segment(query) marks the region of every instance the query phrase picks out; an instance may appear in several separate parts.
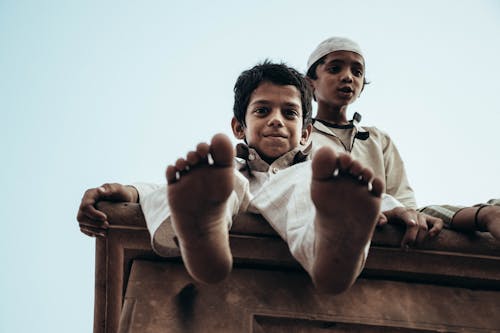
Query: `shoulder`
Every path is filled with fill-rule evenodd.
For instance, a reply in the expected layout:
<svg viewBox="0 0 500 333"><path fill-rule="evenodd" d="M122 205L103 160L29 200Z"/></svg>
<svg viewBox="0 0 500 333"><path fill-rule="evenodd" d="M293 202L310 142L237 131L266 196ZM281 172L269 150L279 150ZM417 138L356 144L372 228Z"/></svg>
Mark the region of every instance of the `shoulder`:
<svg viewBox="0 0 500 333"><path fill-rule="evenodd" d="M385 131L375 126L363 126L362 128L370 133L370 138L383 143L388 144L392 142L392 140L389 134Z"/></svg>

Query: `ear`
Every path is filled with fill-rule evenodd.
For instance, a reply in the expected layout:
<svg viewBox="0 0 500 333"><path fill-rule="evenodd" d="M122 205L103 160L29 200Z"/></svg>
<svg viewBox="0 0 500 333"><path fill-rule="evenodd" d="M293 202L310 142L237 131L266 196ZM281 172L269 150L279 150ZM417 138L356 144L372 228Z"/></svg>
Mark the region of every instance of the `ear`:
<svg viewBox="0 0 500 333"><path fill-rule="evenodd" d="M317 101L315 95L315 80L313 80L309 77L306 76L306 79L309 84L310 87L312 92L312 96L314 101Z"/></svg>
<svg viewBox="0 0 500 333"><path fill-rule="evenodd" d="M234 136L238 139L243 140L245 137L245 128L234 116L231 121L231 125L233 132Z"/></svg>
<svg viewBox="0 0 500 333"><path fill-rule="evenodd" d="M305 145L308 141L311 133L312 131L312 124L309 124L302 132L302 136L300 142L301 145Z"/></svg>

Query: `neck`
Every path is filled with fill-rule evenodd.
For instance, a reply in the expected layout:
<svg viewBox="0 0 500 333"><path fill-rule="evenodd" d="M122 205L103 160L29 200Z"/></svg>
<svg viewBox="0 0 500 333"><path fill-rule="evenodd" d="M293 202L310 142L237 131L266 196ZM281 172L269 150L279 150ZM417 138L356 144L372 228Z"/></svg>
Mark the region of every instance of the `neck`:
<svg viewBox="0 0 500 333"><path fill-rule="evenodd" d="M347 104L339 107L335 107L329 106L318 102L318 109L317 113L316 118L331 123L341 125L345 125L349 123L347 119Z"/></svg>

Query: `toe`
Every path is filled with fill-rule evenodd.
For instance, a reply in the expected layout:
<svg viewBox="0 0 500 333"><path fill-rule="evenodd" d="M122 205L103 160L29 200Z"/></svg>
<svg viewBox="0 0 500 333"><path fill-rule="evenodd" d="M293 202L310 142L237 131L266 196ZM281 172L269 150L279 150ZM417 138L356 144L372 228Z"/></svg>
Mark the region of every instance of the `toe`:
<svg viewBox="0 0 500 333"><path fill-rule="evenodd" d="M226 135L222 134L216 134L212 139L210 149L210 153L212 156L214 164L221 166L231 166L233 162L234 156L234 149L232 144L230 140Z"/></svg>
<svg viewBox="0 0 500 333"><path fill-rule="evenodd" d="M380 178L376 177L371 181L372 187L371 191L372 193L372 194L378 197L380 197L383 191L384 185L383 181Z"/></svg>
<svg viewBox="0 0 500 333"><path fill-rule="evenodd" d="M332 177L334 170L338 168L338 161L337 157L335 153L331 148L327 147L321 147L314 155L312 162L312 166L313 178L318 180L322 180L327 179Z"/></svg>

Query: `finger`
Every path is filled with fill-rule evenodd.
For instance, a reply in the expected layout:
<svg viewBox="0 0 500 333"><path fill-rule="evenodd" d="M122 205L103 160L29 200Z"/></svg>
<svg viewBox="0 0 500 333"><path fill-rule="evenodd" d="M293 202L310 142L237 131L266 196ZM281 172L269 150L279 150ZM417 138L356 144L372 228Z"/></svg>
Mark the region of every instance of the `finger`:
<svg viewBox="0 0 500 333"><path fill-rule="evenodd" d="M416 242L418 244L422 243L427 237L428 235L428 229L426 217L422 214L420 214L417 216L418 220L418 228L419 226Z"/></svg>
<svg viewBox="0 0 500 333"><path fill-rule="evenodd" d="M98 221L87 219L82 219L82 220L78 222L80 226L85 226L98 229L105 230L109 228L109 223L106 221Z"/></svg>
<svg viewBox="0 0 500 333"><path fill-rule="evenodd" d="M418 226L417 212L413 210L404 210L400 215L400 219L408 226Z"/></svg>
<svg viewBox="0 0 500 333"><path fill-rule="evenodd" d="M95 237L95 234L91 232L86 230L87 229L81 228L80 227L80 231L86 235L90 237Z"/></svg>
<svg viewBox="0 0 500 333"><path fill-rule="evenodd" d="M388 223L388 220L386 216L382 213L380 213L378 217L377 224L378 226L382 226Z"/></svg>
<svg viewBox="0 0 500 333"><path fill-rule="evenodd" d="M90 205L87 204L85 205L82 204L77 214L77 220L80 222L90 221L95 222L101 223L107 221L107 216L105 213L98 210L94 207L94 204Z"/></svg>
<svg viewBox="0 0 500 333"><path fill-rule="evenodd" d="M418 233L419 229L417 225L413 225L415 226L407 226L407 228L404 235L402 240L401 245L403 248L412 247L415 243Z"/></svg>
<svg viewBox="0 0 500 333"><path fill-rule="evenodd" d="M99 196L96 201L105 199L111 201L120 201L131 202L132 200L131 194L127 187L121 184L117 183L107 183L102 185L97 189Z"/></svg>
<svg viewBox="0 0 500 333"><path fill-rule="evenodd" d="M101 237L105 237L107 233L107 231L102 229L91 227L92 226L81 225L80 228L81 231L86 234L91 234L91 236Z"/></svg>
<svg viewBox="0 0 500 333"><path fill-rule="evenodd" d="M86 235L90 237L106 237L106 234L101 232L96 232L88 230L84 228L80 228L80 231Z"/></svg>
<svg viewBox="0 0 500 333"><path fill-rule="evenodd" d="M392 222L392 220L396 220L408 226L416 226L417 224L416 218L417 212L413 210L402 207L397 207L393 209L388 211L384 211L384 213L388 219Z"/></svg>
<svg viewBox="0 0 500 333"><path fill-rule="evenodd" d="M97 223L93 221L82 221L84 222L79 222L79 225L80 227L84 227L89 230L106 231L108 228L109 230L109 224L108 222L102 223Z"/></svg>
<svg viewBox="0 0 500 333"><path fill-rule="evenodd" d="M444 223L442 219L430 216L427 215L427 222L431 227L431 229L429 231L429 235L430 237L434 237L438 235L440 233L444 226Z"/></svg>

